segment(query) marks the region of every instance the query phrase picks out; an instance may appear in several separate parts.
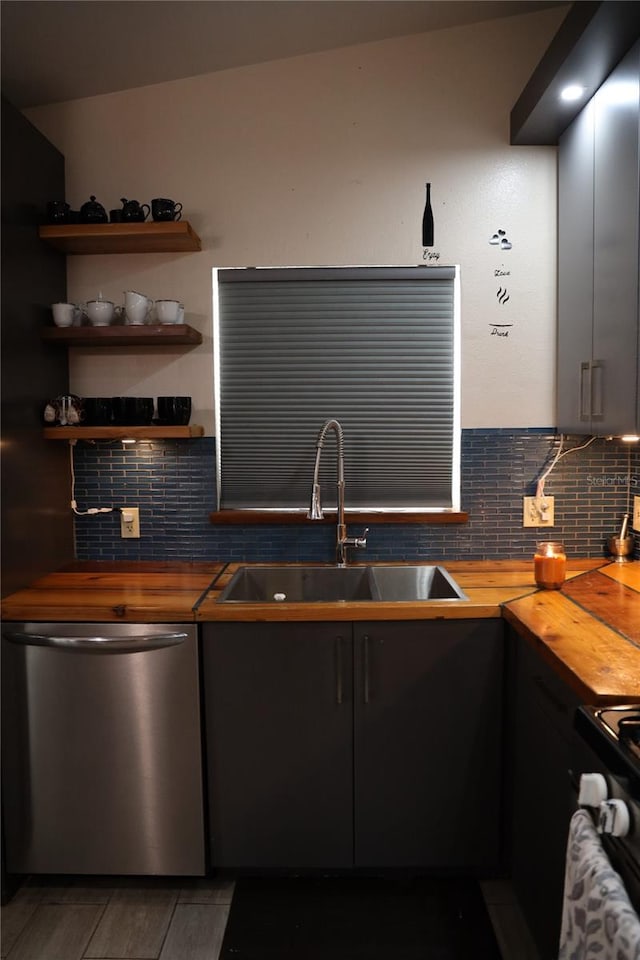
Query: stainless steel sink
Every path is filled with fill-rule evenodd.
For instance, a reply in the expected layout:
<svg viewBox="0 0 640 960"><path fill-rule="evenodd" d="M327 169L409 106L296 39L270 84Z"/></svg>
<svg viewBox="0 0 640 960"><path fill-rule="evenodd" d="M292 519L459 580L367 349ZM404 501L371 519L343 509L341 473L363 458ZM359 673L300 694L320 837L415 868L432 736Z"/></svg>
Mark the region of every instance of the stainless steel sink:
<svg viewBox="0 0 640 960"><path fill-rule="evenodd" d="M444 568L436 565L390 566L369 565L360 567L332 567L310 566L286 567L243 567L238 570L220 596L218 602L298 602L309 603L347 601L383 602L388 601L434 601L468 599Z"/></svg>
<svg viewBox="0 0 640 960"><path fill-rule="evenodd" d="M238 570L219 598L219 602L324 602L373 600L368 568L346 567L323 567L301 566L297 567L243 567Z"/></svg>
<svg viewBox="0 0 640 960"><path fill-rule="evenodd" d="M438 565L417 565L413 566L369 566L374 591L380 601L423 601L468 599L460 588L444 568Z"/></svg>

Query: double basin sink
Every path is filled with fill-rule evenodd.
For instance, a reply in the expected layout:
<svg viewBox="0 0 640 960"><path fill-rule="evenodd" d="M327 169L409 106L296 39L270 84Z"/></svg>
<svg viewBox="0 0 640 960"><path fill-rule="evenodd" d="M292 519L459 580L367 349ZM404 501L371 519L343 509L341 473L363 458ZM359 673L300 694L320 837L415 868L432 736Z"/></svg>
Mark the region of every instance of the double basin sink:
<svg viewBox="0 0 640 960"><path fill-rule="evenodd" d="M440 565L327 567L305 565L292 567L240 567L217 600L222 603L270 603L287 602L310 603L346 601L352 602L362 601L373 602L467 600L466 596L444 568Z"/></svg>

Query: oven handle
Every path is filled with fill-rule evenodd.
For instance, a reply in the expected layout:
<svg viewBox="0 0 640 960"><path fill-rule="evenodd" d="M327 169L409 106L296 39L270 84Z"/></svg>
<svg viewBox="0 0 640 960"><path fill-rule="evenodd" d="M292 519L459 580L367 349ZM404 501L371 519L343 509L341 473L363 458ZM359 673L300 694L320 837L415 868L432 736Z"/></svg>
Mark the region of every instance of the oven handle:
<svg viewBox="0 0 640 960"><path fill-rule="evenodd" d="M2 634L11 642L25 646L35 646L61 649L74 652L76 651L107 654L116 653L142 652L176 645L186 641L188 634L181 632L143 634L127 637L114 637L98 635L76 636L34 634L15 632L6 632Z"/></svg>

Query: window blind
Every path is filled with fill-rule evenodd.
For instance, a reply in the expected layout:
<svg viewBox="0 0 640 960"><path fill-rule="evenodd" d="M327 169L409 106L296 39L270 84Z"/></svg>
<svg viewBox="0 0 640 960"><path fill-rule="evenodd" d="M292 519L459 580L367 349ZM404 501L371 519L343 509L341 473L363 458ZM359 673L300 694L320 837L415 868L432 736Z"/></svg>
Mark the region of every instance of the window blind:
<svg viewBox="0 0 640 960"><path fill-rule="evenodd" d="M216 341L219 497L220 509L308 509L318 431L327 419L336 418L343 427L347 509L355 510L448 508L452 506L456 448L454 267L227 269L217 271ZM324 446L320 473L324 507L336 506L335 437L330 432Z"/></svg>

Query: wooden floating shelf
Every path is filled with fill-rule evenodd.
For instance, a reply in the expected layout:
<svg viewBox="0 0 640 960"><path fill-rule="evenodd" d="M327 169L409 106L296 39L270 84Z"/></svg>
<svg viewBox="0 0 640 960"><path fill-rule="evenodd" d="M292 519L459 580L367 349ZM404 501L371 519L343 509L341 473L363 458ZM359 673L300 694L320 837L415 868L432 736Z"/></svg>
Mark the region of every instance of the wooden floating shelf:
<svg viewBox="0 0 640 960"><path fill-rule="evenodd" d="M69 254L116 254L182 252L193 252L201 250L201 241L187 220L174 222L80 224L44 225L39 227L39 237L62 253Z"/></svg>
<svg viewBox="0 0 640 960"><path fill-rule="evenodd" d="M63 344L67 346L101 347L106 346L152 346L197 345L202 343L202 334L191 326L184 324L154 324L152 325L118 325L99 327L44 327L41 331L42 339L49 342Z"/></svg>
<svg viewBox="0 0 640 960"><path fill-rule="evenodd" d="M114 440L133 439L137 440L158 439L175 439L199 437L204 436L204 427L199 425L173 426L149 426L116 426L92 427L54 426L44 428L43 433L45 439L56 440Z"/></svg>

